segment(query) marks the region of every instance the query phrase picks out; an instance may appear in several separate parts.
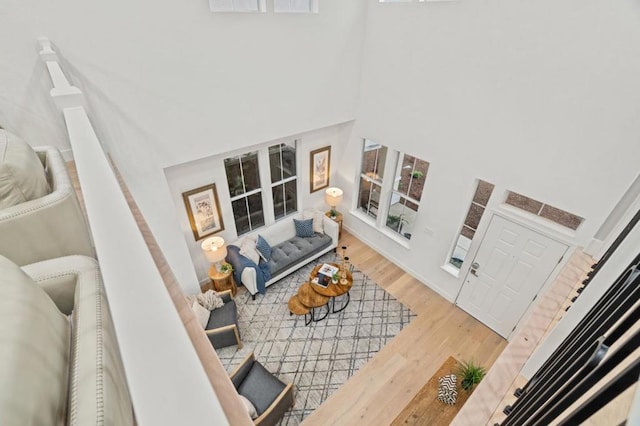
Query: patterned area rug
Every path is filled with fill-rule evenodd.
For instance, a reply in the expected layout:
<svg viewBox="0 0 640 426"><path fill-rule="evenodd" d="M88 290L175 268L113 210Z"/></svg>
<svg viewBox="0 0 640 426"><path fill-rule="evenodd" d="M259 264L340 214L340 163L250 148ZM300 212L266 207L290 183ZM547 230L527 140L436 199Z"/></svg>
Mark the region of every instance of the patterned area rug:
<svg viewBox="0 0 640 426"><path fill-rule="evenodd" d="M291 296L296 295L299 285L308 280L312 268L319 263L337 262L335 253L331 252L268 287L265 296L257 295L254 302L242 286L236 296L240 332L244 347L240 351L234 346L217 350L218 356L229 373L252 351L263 365L285 383L294 383L295 405L282 419L281 425L297 425L344 383L415 317L413 313L358 270L352 269L354 284L350 291L350 302L344 310L338 313L330 313L324 320L305 326L305 316L290 316L287 304ZM335 301L338 308L345 301L342 296Z"/></svg>

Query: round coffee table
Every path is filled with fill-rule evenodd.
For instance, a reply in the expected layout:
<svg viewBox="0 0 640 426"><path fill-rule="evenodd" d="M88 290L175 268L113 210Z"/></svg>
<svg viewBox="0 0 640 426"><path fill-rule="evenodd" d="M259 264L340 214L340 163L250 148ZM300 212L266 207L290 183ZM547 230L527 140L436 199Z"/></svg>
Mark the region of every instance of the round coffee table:
<svg viewBox="0 0 640 426"><path fill-rule="evenodd" d="M347 307L350 301L350 296L349 291L353 285L353 278L351 272L347 270L346 278L342 278L336 283L331 282L325 287L311 282L311 286L314 291L319 294L330 298L332 306L331 311L335 313L342 311ZM335 298L346 294L346 300L339 309L336 310L335 302ZM312 281L317 275L322 265L316 265L310 275L310 281ZM332 266L339 267L335 262Z"/></svg>
<svg viewBox="0 0 640 426"><path fill-rule="evenodd" d="M329 311L328 303L330 299L330 297L321 294L315 291L315 288L310 283L306 282L299 287L297 294L297 300L304 306L310 309L311 315L311 320L315 322L322 320L328 315ZM315 309L327 305L327 312L321 317L317 318L316 316Z"/></svg>
<svg viewBox="0 0 640 426"><path fill-rule="evenodd" d="M293 295L290 299L288 303L288 307L290 311L290 315L305 315L305 325L309 325L313 318L310 308L302 304L299 299L297 295ZM309 319L307 321L307 315L309 315Z"/></svg>

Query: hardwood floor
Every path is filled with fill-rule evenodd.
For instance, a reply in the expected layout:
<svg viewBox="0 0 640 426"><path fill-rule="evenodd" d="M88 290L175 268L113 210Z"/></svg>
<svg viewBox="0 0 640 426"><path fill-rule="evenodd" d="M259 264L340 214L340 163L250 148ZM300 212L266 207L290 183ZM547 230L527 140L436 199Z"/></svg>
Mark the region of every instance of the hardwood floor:
<svg viewBox="0 0 640 426"><path fill-rule="evenodd" d="M334 424L357 425L389 425L445 361L450 355L459 360L472 359L489 368L507 345L507 341L433 291L344 230L340 245L346 245L351 262L387 291L417 314L416 318L406 327L367 364L351 378L310 416L304 421L303 425L325 425Z"/></svg>

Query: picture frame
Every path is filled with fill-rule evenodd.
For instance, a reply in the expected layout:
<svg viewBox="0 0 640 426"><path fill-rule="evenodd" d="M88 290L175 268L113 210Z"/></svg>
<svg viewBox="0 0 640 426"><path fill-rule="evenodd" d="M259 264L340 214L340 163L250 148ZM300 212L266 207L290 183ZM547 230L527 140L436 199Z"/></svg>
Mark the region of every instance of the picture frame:
<svg viewBox="0 0 640 426"><path fill-rule="evenodd" d="M182 194L193 235L195 240L197 241L206 237L224 230L224 226L220 211L219 203L215 183L214 183L185 192Z"/></svg>
<svg viewBox="0 0 640 426"><path fill-rule="evenodd" d="M330 172L331 146L328 146L311 151L310 156L310 194L329 186L330 178Z"/></svg>

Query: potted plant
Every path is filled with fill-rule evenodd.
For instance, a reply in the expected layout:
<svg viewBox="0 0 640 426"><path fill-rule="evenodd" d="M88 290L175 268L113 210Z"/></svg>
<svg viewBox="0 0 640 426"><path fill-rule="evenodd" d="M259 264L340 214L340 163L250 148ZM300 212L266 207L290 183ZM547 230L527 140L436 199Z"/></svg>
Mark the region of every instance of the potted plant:
<svg viewBox="0 0 640 426"><path fill-rule="evenodd" d="M403 215L388 215L387 220L387 226L397 232L401 232L401 227L409 222L405 219L404 219Z"/></svg>
<svg viewBox="0 0 640 426"><path fill-rule="evenodd" d="M231 264L225 262L221 265L220 270L223 273L232 272L233 270L233 268Z"/></svg>
<svg viewBox="0 0 640 426"><path fill-rule="evenodd" d="M414 179L419 179L423 177L424 177L424 173L418 170L414 170L411 174Z"/></svg>
<svg viewBox="0 0 640 426"><path fill-rule="evenodd" d="M466 362L462 362L459 364L457 373L456 373L461 380L461 385L464 390L470 391L476 385L481 381L486 374L486 371L484 367L475 364L473 360Z"/></svg>
<svg viewBox="0 0 640 426"><path fill-rule="evenodd" d="M339 272L337 272L332 275L332 282L333 284L337 284L338 281L340 277L338 273Z"/></svg>

